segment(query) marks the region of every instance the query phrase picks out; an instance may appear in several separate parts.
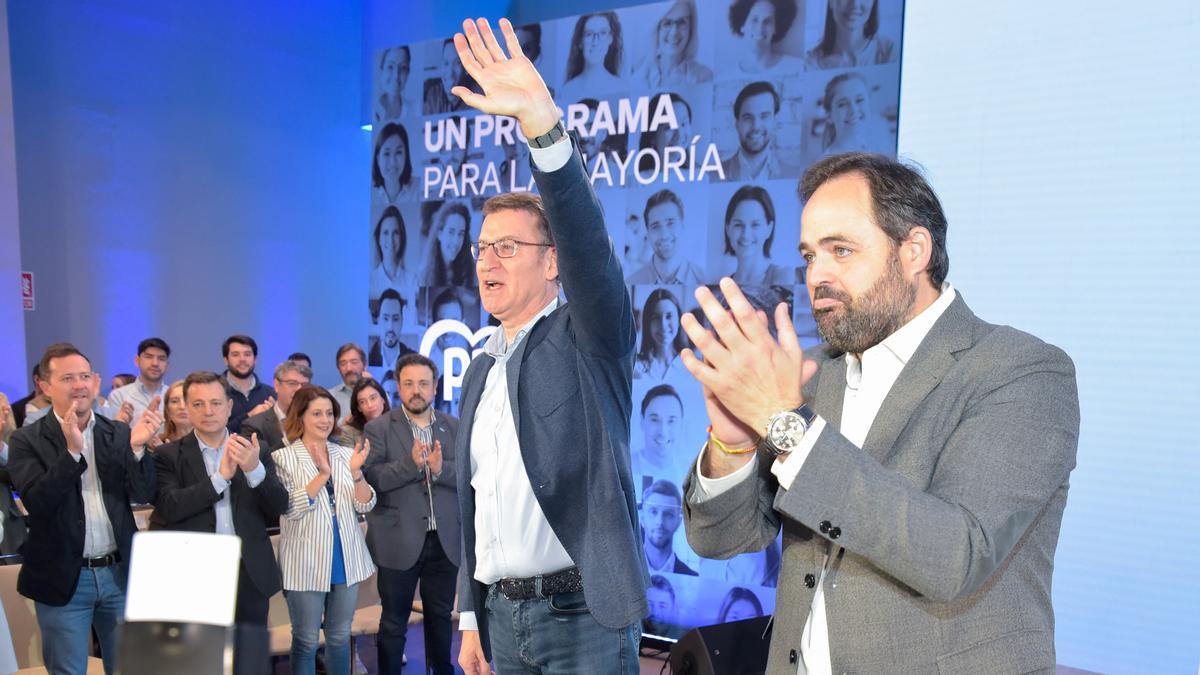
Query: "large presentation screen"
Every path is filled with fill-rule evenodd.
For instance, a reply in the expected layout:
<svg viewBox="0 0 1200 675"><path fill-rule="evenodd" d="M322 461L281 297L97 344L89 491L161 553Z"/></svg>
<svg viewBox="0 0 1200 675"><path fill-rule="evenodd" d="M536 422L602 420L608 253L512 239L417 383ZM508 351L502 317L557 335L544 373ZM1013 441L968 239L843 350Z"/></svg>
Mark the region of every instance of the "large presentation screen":
<svg viewBox="0 0 1200 675"><path fill-rule="evenodd" d="M805 266L797 250L800 208L796 185L805 167L826 154L857 150L896 154L903 0L746 0L697 3L683 0L646 4L524 25L516 29L525 53L537 66L580 144L631 294L638 333L634 369L631 456L643 543L651 579L645 634L673 640L692 627L773 613L781 553L778 540L767 549L724 560L703 559L690 549L682 525L682 481L705 441L707 422L700 390L678 358L688 341L678 322L683 312L699 312L692 292L729 274L762 309L789 302L803 347L819 342L805 289ZM483 202L498 193L534 189L526 145L512 119L478 114L448 92L456 83L473 87L449 39L395 46L375 54L370 200L369 367L397 404L394 366L400 354L419 350L440 366L437 409L455 415L462 374L495 325L480 305L470 243L478 238Z"/></svg>

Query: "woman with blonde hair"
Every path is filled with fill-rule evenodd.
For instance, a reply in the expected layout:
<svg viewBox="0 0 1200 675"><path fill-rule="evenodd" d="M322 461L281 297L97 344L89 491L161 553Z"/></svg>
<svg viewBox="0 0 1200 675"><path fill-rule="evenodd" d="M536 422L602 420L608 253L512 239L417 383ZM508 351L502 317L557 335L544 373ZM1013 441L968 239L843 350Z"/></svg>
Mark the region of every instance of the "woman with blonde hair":
<svg viewBox="0 0 1200 675"><path fill-rule="evenodd" d="M332 675L349 675L350 666L350 630L357 599L358 585L376 572L355 514L369 512L376 504L376 494L362 475L362 467L370 448L365 440L357 442L352 450L329 440L338 435L339 404L327 390L307 383L296 392L283 424L290 445L272 453L280 480L290 494L289 507L281 520L279 559L286 600L292 622L291 673L308 675L314 673L319 631L324 623L326 671Z"/></svg>
<svg viewBox="0 0 1200 675"><path fill-rule="evenodd" d="M693 0L677 0L659 20L654 30L654 42L651 54L641 65L636 75L637 83L648 88L656 88L666 85L697 84L710 82L713 77L712 70L696 61L698 37L696 8Z"/></svg>
<svg viewBox="0 0 1200 675"><path fill-rule="evenodd" d="M164 408L166 415L163 433L158 437L161 443L167 443L179 440L191 432L193 428L187 413L187 407L183 394L184 380L179 380L172 384L167 390L164 403Z"/></svg>

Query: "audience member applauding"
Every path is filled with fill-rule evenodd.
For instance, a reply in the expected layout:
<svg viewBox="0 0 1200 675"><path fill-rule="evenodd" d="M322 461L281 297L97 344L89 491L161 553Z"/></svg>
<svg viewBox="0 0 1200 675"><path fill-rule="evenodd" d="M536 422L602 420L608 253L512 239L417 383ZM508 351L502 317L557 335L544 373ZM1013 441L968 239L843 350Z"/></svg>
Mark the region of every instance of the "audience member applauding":
<svg viewBox="0 0 1200 675"><path fill-rule="evenodd" d="M165 399L166 387L163 381L169 363L170 349L166 342L156 336L142 340L138 345L137 352L134 362L139 371L139 376L133 381L110 392L103 414L111 418L128 424L138 419L151 403L155 403L158 412L162 413L162 404Z"/></svg>
<svg viewBox="0 0 1200 675"><path fill-rule="evenodd" d="M264 647L269 598L280 590L279 570L267 533L267 524L288 509L288 494L280 482L271 456L255 434L248 439L227 431L236 392L216 373L195 371L184 380L184 395L194 432L175 442L160 446L154 456L157 479L157 493L150 528L238 535L242 541L235 619L240 628L235 637L234 673L264 673L267 659Z"/></svg>
<svg viewBox="0 0 1200 675"><path fill-rule="evenodd" d="M28 513L29 534L22 551L24 561L18 577L18 592L35 601L36 615L42 638L42 656L50 673L85 673L87 660L93 627L98 638L106 672L111 673L115 665L117 624L124 613L124 595L131 542L136 526L129 503L151 501L154 493L154 465L143 449L161 423L161 416L149 409L132 429L93 413L95 375L88 359L71 344L61 343L48 347L39 364L40 387L51 402L52 413L12 435L8 466L14 484Z"/></svg>
<svg viewBox="0 0 1200 675"><path fill-rule="evenodd" d="M369 452L369 441L358 441L352 451L329 440L338 433L339 406L331 394L321 387L305 384L295 394L284 424L289 445L272 453L279 477L290 498L281 524L280 563L292 627L291 673L308 675L315 672L315 655L322 626L325 632L325 667L329 675L349 675L350 657L349 651L350 627L356 605L359 584L376 572L355 514L369 512L377 503L374 491L364 478L361 470Z"/></svg>
<svg viewBox="0 0 1200 675"><path fill-rule="evenodd" d="M241 426L239 433L245 438L257 433L265 442L268 450L272 451L287 446L283 425L294 394L303 386L310 383L312 372L306 365L287 359L274 370L274 386L277 396L272 406L247 418Z"/></svg>

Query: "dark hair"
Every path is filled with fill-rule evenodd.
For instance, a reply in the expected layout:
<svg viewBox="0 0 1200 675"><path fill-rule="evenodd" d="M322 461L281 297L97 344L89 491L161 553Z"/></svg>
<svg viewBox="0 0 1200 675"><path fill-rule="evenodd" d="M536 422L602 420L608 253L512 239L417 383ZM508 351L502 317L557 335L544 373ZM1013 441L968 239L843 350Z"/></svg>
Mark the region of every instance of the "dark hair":
<svg viewBox="0 0 1200 675"><path fill-rule="evenodd" d="M430 234L432 247L432 260L427 273L424 286L470 286L475 277L475 263L470 252L470 212L465 204L458 202L449 202L438 214L437 225ZM437 243L436 231L443 227L451 214L462 217L464 228L461 245L453 261L447 261L442 258L440 247Z"/></svg>
<svg viewBox="0 0 1200 675"><path fill-rule="evenodd" d="M349 343L343 344L337 351L335 358L335 363L340 360L343 354L349 351L356 351L360 359L363 363L365 365L367 359L366 354L362 347L350 341Z"/></svg>
<svg viewBox="0 0 1200 675"><path fill-rule="evenodd" d="M373 186L382 187L384 183L378 164L379 153L384 142L394 136L399 136L405 149L405 163L399 178L400 185L408 185L412 177L411 149L407 132L403 125L393 122L389 122L383 126L376 138L373 154L372 171Z"/></svg>
<svg viewBox="0 0 1200 675"><path fill-rule="evenodd" d="M541 197L529 192L511 192L489 198L483 205L482 213L485 217L499 211L510 210L523 211L535 216L539 233L548 244L554 245L554 239Z"/></svg>
<svg viewBox="0 0 1200 675"><path fill-rule="evenodd" d="M241 344L251 347L252 353L256 358L258 354L258 345L254 339L246 335L232 335L225 340L222 345L222 354L223 358L228 358L229 351L232 344Z"/></svg>
<svg viewBox="0 0 1200 675"><path fill-rule="evenodd" d="M408 57L411 65L411 51L407 45L401 45L401 46L384 49L380 53L380 58L378 68L382 69L386 61L386 58L389 52L396 51L404 51Z"/></svg>
<svg viewBox="0 0 1200 675"><path fill-rule="evenodd" d="M665 288L656 288L647 298L643 306L642 317L642 344L638 354L639 359L647 360L651 358L648 341L651 321L650 314L653 307L659 302L666 300L672 302L675 306L678 316L682 316L682 307L680 302L671 291ZM678 328L672 344L675 354L679 354L683 349L689 346L688 340L682 328Z"/></svg>
<svg viewBox="0 0 1200 675"><path fill-rule="evenodd" d="M381 397L384 403L382 414L389 412L391 408L388 394L379 382L372 378L363 377L353 388L350 399L350 418L346 425L361 432L367 422L359 406L357 397L364 389L374 389Z"/></svg>
<svg viewBox="0 0 1200 675"><path fill-rule="evenodd" d="M728 203L724 223L728 226L738 205L744 201L753 200L760 203L763 209L765 217L772 227L771 232L764 242L763 247L764 256L769 256L775 232L776 215L770 195L763 187L752 185L744 185L735 192ZM724 235L725 247L724 254L735 255L730 241L727 226Z"/></svg>
<svg viewBox="0 0 1200 675"><path fill-rule="evenodd" d="M430 306L430 316L435 318L437 308L444 305L453 303L458 305L460 309L465 311L464 303L455 288L446 288L436 296Z"/></svg>
<svg viewBox="0 0 1200 675"><path fill-rule="evenodd" d="M542 29L539 23L532 23L515 27L514 32L523 30L530 31L532 38L532 49L525 52L525 56L531 61L536 61L541 54Z"/></svg>
<svg viewBox="0 0 1200 675"><path fill-rule="evenodd" d="M394 288L388 288L383 291L374 307L372 314L372 318L373 322L378 322L383 302L387 300L396 300L400 305L402 314L406 303L406 302Z"/></svg>
<svg viewBox="0 0 1200 675"><path fill-rule="evenodd" d="M434 381L438 380L438 369L431 359L419 353L411 353L400 356L397 360L394 370L398 383L401 371L406 367L413 365L424 366L430 369Z"/></svg>
<svg viewBox="0 0 1200 675"><path fill-rule="evenodd" d="M751 590L740 586L731 588L725 597L718 613L718 623L723 623L727 621L727 616L733 604L739 601L744 601L753 605L756 611L756 616L762 616L764 612L762 604L757 597Z"/></svg>
<svg viewBox="0 0 1200 675"><path fill-rule="evenodd" d="M130 384L134 382L137 378L136 376L130 373L120 373L113 376L113 380L121 383L117 386L122 386Z"/></svg>
<svg viewBox="0 0 1200 675"><path fill-rule="evenodd" d="M674 483L668 480L658 479L645 489L642 496L642 501L654 494L660 494L671 497L678 501L682 507L683 500L682 494L678 486Z"/></svg>
<svg viewBox="0 0 1200 675"><path fill-rule="evenodd" d="M615 12L610 11L583 14L577 20L571 42L565 80L568 81L582 73L584 66L582 53L583 35L587 21L591 18L597 16L605 18L609 25L612 41L606 54L603 65L608 72L615 76L619 76L623 52L623 44L621 34L621 25Z"/></svg>
<svg viewBox="0 0 1200 675"><path fill-rule="evenodd" d="M652 194L645 204L643 215L643 222L648 230L650 222L648 213L652 208L666 203L672 203L679 209L681 220L685 212L682 200L670 189L663 189Z"/></svg>
<svg viewBox="0 0 1200 675"><path fill-rule="evenodd" d="M835 17L831 6L832 2L827 2L824 28L822 38L812 51L823 56L831 56L836 45L836 37L837 31ZM872 8L863 28L863 37L870 39L876 34L879 25L878 10L878 0L873 0Z"/></svg>
<svg viewBox="0 0 1200 675"><path fill-rule="evenodd" d="M331 403L334 421L329 437L334 439L342 434L338 424L341 416L340 406L335 397L326 389L310 384L305 384L297 390L287 411L283 424L285 435L289 442L293 442L302 436L304 429L303 417L310 403L318 399L325 399Z"/></svg>
<svg viewBox="0 0 1200 675"><path fill-rule="evenodd" d="M656 574L651 576L650 584L648 588L652 588L662 591L666 591L671 597L672 603L675 603L675 593L668 579L667 579L661 575Z"/></svg>
<svg viewBox="0 0 1200 675"><path fill-rule="evenodd" d="M795 0L768 0L775 10L775 31L771 42L776 43L783 39L790 29L797 15L797 6ZM759 0L735 0L729 10L730 28L740 36L751 9Z"/></svg>
<svg viewBox="0 0 1200 675"><path fill-rule="evenodd" d="M649 405L654 399L661 397L670 396L675 398L679 404L682 411L683 404L680 396L672 385L663 383L655 386L648 390L641 402L641 415L644 416Z"/></svg>
<svg viewBox="0 0 1200 675"><path fill-rule="evenodd" d="M383 223L386 219L391 218L395 219L397 223L400 236L400 243L397 253L397 258L402 262L406 251L407 243L407 238L406 225L399 209L393 205L389 205L382 212L374 229L373 238L376 255L382 263L383 259L382 247L380 241Z"/></svg>
<svg viewBox="0 0 1200 675"><path fill-rule="evenodd" d="M740 110L745 100L753 96L769 93L772 97L774 102L774 111L776 115L779 112L781 103L779 95L775 88L771 83L764 81L757 81L749 84L740 90L735 100L733 108L735 121L740 115Z"/></svg>
<svg viewBox="0 0 1200 675"><path fill-rule="evenodd" d="M605 139L601 142L598 153L608 152L623 160L629 154L628 132L624 133L608 133ZM580 99L576 102L587 106L591 115L585 125L584 129L579 131L579 136L592 138L582 132L591 130L591 124L600 104L599 100L588 97ZM644 138L648 137L652 138L656 132L647 130L640 135ZM650 162L649 158L643 156L643 162ZM652 145L640 145L640 147L652 147Z"/></svg>
<svg viewBox="0 0 1200 675"><path fill-rule="evenodd" d="M302 361L307 362L311 368L312 360L310 356L305 353L301 352L295 352L290 355L287 358L288 361Z"/></svg>
<svg viewBox="0 0 1200 675"><path fill-rule="evenodd" d="M52 360L77 355L85 359L88 363L90 369L90 360L77 348L73 344L65 342L51 344L45 351L39 363L39 367L43 380L48 380L51 374L50 364Z"/></svg>
<svg viewBox="0 0 1200 675"><path fill-rule="evenodd" d="M948 273L949 261L946 245L948 223L939 200L932 188L916 168L880 154L854 152L830 156L817 161L805 171L799 186L801 198L806 203L818 188L829 180L851 173L861 175L868 183L875 223L896 244L902 242L914 227L924 227L929 231L933 244L928 271L934 288L940 288Z"/></svg>
<svg viewBox="0 0 1200 675"><path fill-rule="evenodd" d="M137 356L143 354L147 349L154 348L162 350L169 359L171 351L170 348L165 341L160 338L154 337L147 338L139 342L137 349Z"/></svg>
<svg viewBox="0 0 1200 675"><path fill-rule="evenodd" d="M691 106L682 96L674 92L662 92L652 97L651 110L657 110L662 97L669 97L672 104L679 103L683 105L687 111L689 119L694 118ZM639 135L639 150L656 147L658 136L666 130L662 126L652 129L648 129ZM643 154L639 160L637 170L642 173L654 170L655 160L648 154Z"/></svg>
<svg viewBox="0 0 1200 675"><path fill-rule="evenodd" d="M221 385L227 399L233 400L233 391L225 378L211 371L195 371L186 376L183 382L183 394L185 402L188 401L190 388L195 385L199 385L217 383Z"/></svg>

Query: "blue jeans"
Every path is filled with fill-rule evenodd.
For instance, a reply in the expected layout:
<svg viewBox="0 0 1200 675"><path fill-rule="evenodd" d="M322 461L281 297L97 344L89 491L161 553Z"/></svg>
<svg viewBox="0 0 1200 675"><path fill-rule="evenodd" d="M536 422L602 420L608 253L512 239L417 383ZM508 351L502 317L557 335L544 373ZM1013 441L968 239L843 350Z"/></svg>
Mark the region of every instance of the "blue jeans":
<svg viewBox="0 0 1200 675"><path fill-rule="evenodd" d="M605 673L637 675L640 669L638 654L640 622L621 629L609 629L597 623L586 606L582 592L561 594L545 598L511 601L496 591L494 585L489 591L485 604L487 616L493 667L499 675L511 673L535 673L539 675L590 673Z"/></svg>
<svg viewBox="0 0 1200 675"><path fill-rule="evenodd" d="M118 621L123 616L125 605L124 590L119 587L113 575L114 567L81 568L75 593L65 606L52 606L39 602L35 603L37 620L41 634L43 659L50 675L75 675L86 671L91 628L93 624L99 640L106 675L112 675L116 659L116 633Z"/></svg>
<svg viewBox="0 0 1200 675"><path fill-rule="evenodd" d="M330 675L348 675L350 671L350 629L357 602L358 585L333 584L329 592L297 591L286 591L285 596L292 624L292 642L290 654L291 672L297 675L310 675L315 673L315 656L318 646L319 631L324 617L326 672Z"/></svg>

